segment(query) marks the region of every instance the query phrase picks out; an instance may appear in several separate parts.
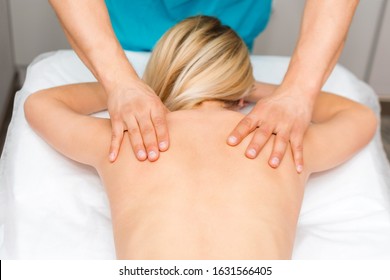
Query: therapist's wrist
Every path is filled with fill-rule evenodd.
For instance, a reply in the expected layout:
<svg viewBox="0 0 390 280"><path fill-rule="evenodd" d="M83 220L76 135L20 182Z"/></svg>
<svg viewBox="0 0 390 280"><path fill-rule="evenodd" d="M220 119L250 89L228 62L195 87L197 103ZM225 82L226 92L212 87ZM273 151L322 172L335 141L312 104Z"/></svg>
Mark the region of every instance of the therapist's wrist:
<svg viewBox="0 0 390 280"><path fill-rule="evenodd" d="M311 85L313 84L308 84L293 82L283 81L277 90L278 94L288 96L295 99L300 99L307 108L311 108L310 111L312 111L312 109L315 103L315 101L320 91L317 86Z"/></svg>
<svg viewBox="0 0 390 280"><path fill-rule="evenodd" d="M140 80L135 70L128 59L123 49L119 44L119 42L115 42L115 44L110 44L103 49L95 49L89 53L90 60L94 71L95 76L99 82L103 87L107 93L113 92L117 89L123 87L124 84L129 84L129 81L134 80Z"/></svg>
<svg viewBox="0 0 390 280"><path fill-rule="evenodd" d="M284 88L290 92L295 92L305 96L309 100L314 101L318 95L321 90L322 86L321 79L316 79L305 74L301 75L291 75L291 76L287 73L280 86L280 88Z"/></svg>
<svg viewBox="0 0 390 280"><path fill-rule="evenodd" d="M107 72L100 75L99 80L106 92L107 93L115 92L119 90L124 87L128 87L130 85L138 83L141 80L133 68L130 63L120 66L113 69L107 70Z"/></svg>

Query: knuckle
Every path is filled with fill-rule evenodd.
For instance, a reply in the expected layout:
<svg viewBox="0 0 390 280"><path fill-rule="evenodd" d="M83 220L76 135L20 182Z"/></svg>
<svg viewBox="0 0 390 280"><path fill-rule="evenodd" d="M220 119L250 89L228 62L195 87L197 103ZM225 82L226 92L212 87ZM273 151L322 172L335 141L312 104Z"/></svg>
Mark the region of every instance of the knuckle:
<svg viewBox="0 0 390 280"><path fill-rule="evenodd" d="M132 108L131 104L127 104L129 103L125 104L121 107L120 114L121 115L123 116L124 115L131 113L132 109Z"/></svg>
<svg viewBox="0 0 390 280"><path fill-rule="evenodd" d="M128 129L128 133L132 136L138 134L139 134L139 129L136 127L132 127Z"/></svg>
<svg viewBox="0 0 390 280"><path fill-rule="evenodd" d="M137 121L141 123L149 120L150 122L150 113L149 108L143 107L145 106L140 106L138 110L136 111L134 111L134 116L137 120Z"/></svg>
<svg viewBox="0 0 390 280"><path fill-rule="evenodd" d="M303 125L299 124L295 124L292 128L292 131L296 138L302 138L306 131L307 127Z"/></svg>
<svg viewBox="0 0 390 280"><path fill-rule="evenodd" d="M113 142L115 142L119 140L120 140L121 136L114 131L112 134L111 138Z"/></svg>
<svg viewBox="0 0 390 280"><path fill-rule="evenodd" d="M281 143L287 144L289 141L289 135L284 133L278 133L277 135L278 141L283 142Z"/></svg>
<svg viewBox="0 0 390 280"><path fill-rule="evenodd" d="M110 118L112 122L116 123L117 125L122 123L122 119L121 114L115 113L114 114L110 114Z"/></svg>
<svg viewBox="0 0 390 280"><path fill-rule="evenodd" d="M303 138L304 135L306 130L303 126L297 125L299 126L295 125L291 127L291 133L294 137L295 138L300 139L298 138Z"/></svg>
<svg viewBox="0 0 390 280"><path fill-rule="evenodd" d="M245 128L250 129L254 126L253 125L254 121L248 116L246 117L240 121L240 125Z"/></svg>
<svg viewBox="0 0 390 280"><path fill-rule="evenodd" d="M147 126L142 129L142 134L146 135L153 134L154 132L154 128L151 126Z"/></svg>
<svg viewBox="0 0 390 280"><path fill-rule="evenodd" d="M163 117L159 116L154 118L153 119L153 123L155 126L156 127L161 127L165 126L165 119Z"/></svg>
<svg viewBox="0 0 390 280"><path fill-rule="evenodd" d="M287 143L285 142L279 142L275 144L273 150L276 153L283 153L283 155L286 150L287 148Z"/></svg>
<svg viewBox="0 0 390 280"><path fill-rule="evenodd" d="M303 149L303 148L302 144L294 144L292 145L295 152L296 153L302 153Z"/></svg>
<svg viewBox="0 0 390 280"><path fill-rule="evenodd" d="M259 131L260 134L266 137L267 137L272 134L272 131L270 127L263 125L264 126L260 126Z"/></svg>

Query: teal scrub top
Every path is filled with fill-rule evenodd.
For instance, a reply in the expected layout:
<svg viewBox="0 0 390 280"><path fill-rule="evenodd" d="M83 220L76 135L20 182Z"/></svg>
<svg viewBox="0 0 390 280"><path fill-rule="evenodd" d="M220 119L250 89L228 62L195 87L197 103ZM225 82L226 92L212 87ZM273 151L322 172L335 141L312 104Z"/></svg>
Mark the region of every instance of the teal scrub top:
<svg viewBox="0 0 390 280"><path fill-rule="evenodd" d="M167 30L178 22L190 16L201 15L213 16L219 18L223 24L228 25L238 33L244 41L250 50L252 50L254 40L265 28L268 22L270 16L272 0L105 0L115 34L122 46L125 50L142 51L150 51L158 40Z"/></svg>

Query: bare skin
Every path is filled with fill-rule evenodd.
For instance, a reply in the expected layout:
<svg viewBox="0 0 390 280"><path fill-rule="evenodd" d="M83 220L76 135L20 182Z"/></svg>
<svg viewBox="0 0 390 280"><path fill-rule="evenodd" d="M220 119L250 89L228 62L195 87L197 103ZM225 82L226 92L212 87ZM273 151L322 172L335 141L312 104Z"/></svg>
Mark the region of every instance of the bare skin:
<svg viewBox="0 0 390 280"><path fill-rule="evenodd" d="M376 129L376 118L370 109L349 100L329 94L321 94L316 104L312 121L316 123L310 126L304 139L306 168L300 175L296 172L290 146L278 169L269 168L268 155L276 138L272 136L258 157L252 160L242 156L250 139L245 139L235 150L225 144L226 136L243 114L226 109L220 101L208 101L191 110L173 112L166 115L173 145L157 162L139 161L133 154L129 140L125 136L118 159L112 164L106 160L106 149L111 137L110 120L91 117L85 115L106 109L106 96L102 87L92 83L66 86L44 90L29 97L25 104L25 115L31 126L52 146L67 157L96 168L106 188L110 203L117 257L121 259L287 259L291 257L297 222L302 200L305 183L311 173L332 168L345 161L370 141ZM60 122L62 129L57 129Z"/></svg>
<svg viewBox="0 0 390 280"><path fill-rule="evenodd" d="M318 93L336 64L343 47L345 39L359 0L329 0L325 1L307 0L300 33L287 73L281 85L277 87L269 98L259 101L250 114L239 122L226 137L229 145L236 145L250 134L252 139L247 147L245 155L250 158L256 157L272 135L276 133L276 139L268 156L270 166L277 168L282 161L290 142L297 172L303 171L303 137L309 125L313 109ZM49 0L59 17L69 41L76 52L102 85L108 96L108 108L112 123L112 136L109 145L109 159L113 162L117 158L124 134L123 130L129 130L136 140L131 142L134 153L140 160L156 161L161 152L167 150L170 145L169 131L166 121L166 111L163 105L148 86L142 82L127 59L112 29L104 0ZM257 81L257 91L261 91L263 84ZM255 133L250 133L258 126L259 128Z"/></svg>
<svg viewBox="0 0 390 280"><path fill-rule="evenodd" d="M285 259L290 258L297 219L302 199L304 182L307 176L299 176L295 171L291 154L287 155L282 166L277 171L269 168L265 154L254 160L250 160L242 156L245 152L245 143L234 149L224 144L225 137L236 121L242 118L242 114L222 109L220 104L206 104L195 110L173 112L166 116L171 133L172 146L168 153L162 154L159 161L152 163L146 161L140 164L133 156L129 145L122 145L122 150L116 162L111 165L103 160L97 169L107 189L112 211L117 257L123 259ZM270 152L272 145L267 145L263 153ZM208 146L203 142L207 136ZM109 129L105 138L109 139Z"/></svg>

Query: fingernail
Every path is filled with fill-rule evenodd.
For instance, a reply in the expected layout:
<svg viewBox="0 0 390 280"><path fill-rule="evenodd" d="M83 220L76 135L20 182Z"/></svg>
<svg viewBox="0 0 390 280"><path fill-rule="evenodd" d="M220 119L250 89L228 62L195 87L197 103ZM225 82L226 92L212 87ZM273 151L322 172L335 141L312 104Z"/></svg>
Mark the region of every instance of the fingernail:
<svg viewBox="0 0 390 280"><path fill-rule="evenodd" d="M247 155L251 157L255 157L256 155L256 150L252 148L253 149L249 149L247 152Z"/></svg>
<svg viewBox="0 0 390 280"><path fill-rule="evenodd" d="M110 161L114 161L115 159L115 154L116 153L112 152L109 154L109 159Z"/></svg>
<svg viewBox="0 0 390 280"><path fill-rule="evenodd" d="M297 172L300 173L303 171L303 166L302 165L298 165L297 168Z"/></svg>
<svg viewBox="0 0 390 280"><path fill-rule="evenodd" d="M280 161L278 158L274 157L271 159L271 165L275 167L279 165Z"/></svg>
<svg viewBox="0 0 390 280"><path fill-rule="evenodd" d="M228 139L228 143L231 144L236 144L237 142L237 138L234 136L230 136Z"/></svg>
<svg viewBox="0 0 390 280"><path fill-rule="evenodd" d="M146 158L146 154L145 151L141 150L140 149L137 153L137 157L140 159L142 159L142 160Z"/></svg>
<svg viewBox="0 0 390 280"><path fill-rule="evenodd" d="M150 151L148 154L148 158L152 160L157 158L157 153L154 151Z"/></svg>
<svg viewBox="0 0 390 280"><path fill-rule="evenodd" d="M165 151L168 147L168 146L167 142L163 141L159 143L159 148L161 151Z"/></svg>

